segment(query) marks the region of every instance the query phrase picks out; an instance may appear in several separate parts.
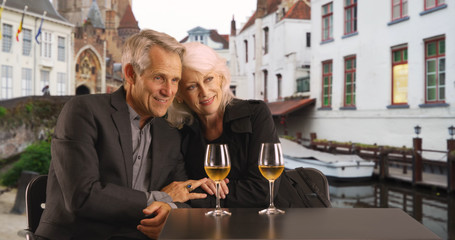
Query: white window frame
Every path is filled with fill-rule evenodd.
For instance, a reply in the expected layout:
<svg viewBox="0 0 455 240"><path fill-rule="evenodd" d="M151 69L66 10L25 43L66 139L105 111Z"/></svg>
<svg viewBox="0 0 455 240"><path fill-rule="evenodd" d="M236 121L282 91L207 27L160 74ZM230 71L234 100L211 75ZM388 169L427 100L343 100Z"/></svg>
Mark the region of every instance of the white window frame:
<svg viewBox="0 0 455 240"><path fill-rule="evenodd" d="M12 44L12 33L13 29L12 25L4 23L3 25L2 23L2 52L11 52Z"/></svg>
<svg viewBox="0 0 455 240"><path fill-rule="evenodd" d="M6 65L2 65L1 70L1 92L0 99L7 99L12 98L12 83L13 67L11 66Z"/></svg>
<svg viewBox="0 0 455 240"><path fill-rule="evenodd" d="M49 59L52 58L52 33L48 32L42 32L41 37L41 57Z"/></svg>
<svg viewBox="0 0 455 240"><path fill-rule="evenodd" d="M22 68L22 77L21 75L22 81L22 89L21 87L22 92L22 96L27 96L32 95L32 69L30 68Z"/></svg>
<svg viewBox="0 0 455 240"><path fill-rule="evenodd" d="M57 73L57 95L66 95L66 84L67 80L66 77L66 73Z"/></svg>

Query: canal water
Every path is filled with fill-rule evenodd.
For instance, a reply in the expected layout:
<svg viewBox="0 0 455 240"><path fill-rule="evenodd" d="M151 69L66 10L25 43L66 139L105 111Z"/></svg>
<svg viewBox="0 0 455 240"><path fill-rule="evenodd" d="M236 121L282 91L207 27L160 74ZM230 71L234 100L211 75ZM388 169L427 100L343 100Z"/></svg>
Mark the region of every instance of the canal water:
<svg viewBox="0 0 455 240"><path fill-rule="evenodd" d="M455 240L455 195L450 196L446 194L445 190L438 189L418 188L414 188L410 184L393 181L384 181L370 180L372 181L357 183L342 183L330 182L330 199L333 207L340 208L400 208L437 235L443 239L451 239Z"/></svg>

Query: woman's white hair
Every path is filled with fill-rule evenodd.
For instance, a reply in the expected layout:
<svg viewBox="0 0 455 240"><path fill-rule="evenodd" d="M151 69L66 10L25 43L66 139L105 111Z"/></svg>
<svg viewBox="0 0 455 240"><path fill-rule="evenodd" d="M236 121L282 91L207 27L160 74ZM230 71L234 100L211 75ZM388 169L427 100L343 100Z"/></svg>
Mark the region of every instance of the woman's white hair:
<svg viewBox="0 0 455 240"><path fill-rule="evenodd" d="M191 42L187 43L184 43L185 51L183 55L182 66L183 64L183 70L188 69L192 70L205 75L206 73L214 72L220 76L221 80L222 95L219 109L223 114L226 107L232 100L234 96L230 89L230 83L231 81L230 72L225 59L221 57L211 48L198 42ZM190 124L194 121L194 116L191 110L184 102L180 103L175 99L168 111L168 116L167 120L174 126L181 128L185 123ZM181 85L177 94L178 96L182 90Z"/></svg>

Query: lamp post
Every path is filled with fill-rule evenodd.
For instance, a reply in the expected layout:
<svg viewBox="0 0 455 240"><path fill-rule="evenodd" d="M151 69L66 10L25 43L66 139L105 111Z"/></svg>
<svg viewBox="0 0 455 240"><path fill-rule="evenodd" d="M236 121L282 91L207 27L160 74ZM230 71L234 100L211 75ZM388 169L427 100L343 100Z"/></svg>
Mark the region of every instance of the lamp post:
<svg viewBox="0 0 455 240"><path fill-rule="evenodd" d="M453 125L448 128L449 134L452 138L447 140L447 153L448 159L447 157L448 169L448 192L452 193L455 192L455 138L454 140L453 136L455 133L455 128Z"/></svg>
<svg viewBox="0 0 455 240"><path fill-rule="evenodd" d="M421 132L421 127L418 125L417 125L414 127L415 133L417 135L417 139L419 136L418 136Z"/></svg>
<svg viewBox="0 0 455 240"><path fill-rule="evenodd" d="M449 134L451 137L452 140L453 138L454 133L455 135L455 128L453 125L448 128Z"/></svg>
<svg viewBox="0 0 455 240"><path fill-rule="evenodd" d="M417 124L414 128L415 134L417 135L413 140L413 169L412 184L414 185L418 182L422 182L422 177L423 165L421 151L422 153L422 139L418 137L421 132L421 127Z"/></svg>

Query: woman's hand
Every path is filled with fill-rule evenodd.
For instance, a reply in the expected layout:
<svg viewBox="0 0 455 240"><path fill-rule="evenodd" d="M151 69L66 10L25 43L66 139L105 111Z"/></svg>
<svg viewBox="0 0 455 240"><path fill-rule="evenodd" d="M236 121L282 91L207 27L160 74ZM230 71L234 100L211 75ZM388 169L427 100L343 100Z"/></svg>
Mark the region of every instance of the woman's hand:
<svg viewBox="0 0 455 240"><path fill-rule="evenodd" d="M214 195L216 192L216 185L214 181L210 179L209 178L206 182L201 185L201 188L206 192L211 195ZM229 193L229 189L227 185L229 183L229 179L225 177L224 181L220 181L220 197L223 199L225 199L227 194Z"/></svg>

